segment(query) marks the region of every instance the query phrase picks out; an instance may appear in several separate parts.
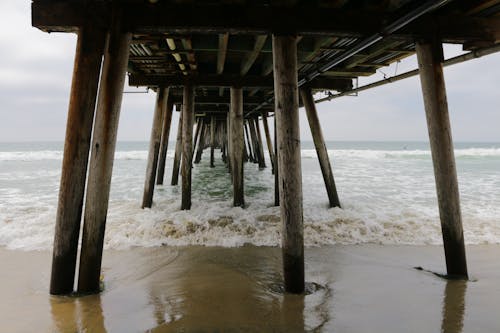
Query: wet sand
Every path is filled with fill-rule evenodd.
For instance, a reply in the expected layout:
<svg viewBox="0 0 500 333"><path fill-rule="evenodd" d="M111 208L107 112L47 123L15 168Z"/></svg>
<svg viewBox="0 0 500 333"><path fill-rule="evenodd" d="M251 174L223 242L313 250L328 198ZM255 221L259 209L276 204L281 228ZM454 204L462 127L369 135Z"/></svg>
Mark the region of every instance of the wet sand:
<svg viewBox="0 0 500 333"><path fill-rule="evenodd" d="M434 246L390 246L364 245L359 246L337 246L306 249L306 280L311 283L312 294L304 296L283 295L280 290L281 253L279 248L246 246L238 248L202 247L180 247L140 248L124 251L106 251L104 256L103 275L105 290L102 294L77 298L49 296L50 252L25 252L0 249L1 274L0 281L0 332L303 332L500 332L500 266L498 262L500 246L468 246L469 269L475 282L446 281L430 273L414 269L415 265L440 273L444 272L443 248Z"/></svg>

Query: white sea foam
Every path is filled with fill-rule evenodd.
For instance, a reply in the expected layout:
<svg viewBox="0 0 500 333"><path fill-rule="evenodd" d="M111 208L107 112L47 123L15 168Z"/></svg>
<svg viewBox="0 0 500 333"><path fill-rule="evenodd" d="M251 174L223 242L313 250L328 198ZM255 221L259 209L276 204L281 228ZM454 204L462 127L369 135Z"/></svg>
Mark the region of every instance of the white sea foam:
<svg viewBox="0 0 500 333"><path fill-rule="evenodd" d="M342 149L328 151L333 161L337 187L343 208L328 208L326 192L314 149L304 149L302 154L304 204L304 236L306 246L319 246L329 244L379 243L384 244L441 244L441 234L430 152L425 150L398 151ZM118 151L115 157L121 162L115 164L104 248L123 249L136 246L191 245L241 246L246 243L275 246L280 244L281 225L279 208L272 206L274 177L268 168L260 172L255 164L245 163L246 209L231 206L231 185L227 172L218 158L216 168L209 168L206 159L193 169L193 202L191 211L180 211L180 188L167 185L156 187L153 208L140 209L147 151L143 150ZM0 160L13 162L7 166L0 164L0 246L16 249L50 249L52 245L61 163L25 163L25 161L57 160L61 158L60 152L47 150L38 152L0 153ZM498 171L500 151L495 148L456 149L457 164L468 170L459 174L465 238L467 244L500 243L500 175ZM165 184L169 184L173 151L168 154Z"/></svg>

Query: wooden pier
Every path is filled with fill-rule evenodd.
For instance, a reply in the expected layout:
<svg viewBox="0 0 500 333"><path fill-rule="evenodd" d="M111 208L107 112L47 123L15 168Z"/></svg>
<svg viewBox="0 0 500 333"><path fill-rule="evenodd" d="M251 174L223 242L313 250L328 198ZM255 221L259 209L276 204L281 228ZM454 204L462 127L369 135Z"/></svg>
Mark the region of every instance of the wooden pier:
<svg viewBox="0 0 500 333"><path fill-rule="evenodd" d="M201 161L203 150L209 148L210 166L215 164L215 150L219 148L232 180L234 206L245 207L244 188L245 163L256 163L262 171L275 173L275 205L280 205L282 225L283 272L285 291L300 294L304 291L304 264L302 191L299 124L299 107L305 107L327 192L330 207L341 207L332 169L315 105L314 93L324 91L345 94L356 89L352 84L357 77L373 75L378 69L417 53L420 76L433 159L448 275L461 278L468 278L458 187L443 72L442 43L461 44L465 50L473 52L497 49L500 38L500 2L489 0L370 1L334 0L316 1L282 0L246 1L129 0L115 1L81 0L33 0L32 5L32 25L44 31L76 33L78 37L70 99L56 225L50 293L58 296L74 292L76 263L84 197L86 198L78 284L78 292L99 292L99 278L113 161L124 80L128 72L129 85L152 88L157 95L152 127L142 206L149 209L153 205L155 184L163 184L166 173L165 163L174 109L181 114L177 132L170 137L176 137L174 164L170 184L176 186L181 175L182 203L180 209L191 209L192 167ZM275 136L272 140L268 121L270 117ZM266 163L264 143L269 155Z"/></svg>

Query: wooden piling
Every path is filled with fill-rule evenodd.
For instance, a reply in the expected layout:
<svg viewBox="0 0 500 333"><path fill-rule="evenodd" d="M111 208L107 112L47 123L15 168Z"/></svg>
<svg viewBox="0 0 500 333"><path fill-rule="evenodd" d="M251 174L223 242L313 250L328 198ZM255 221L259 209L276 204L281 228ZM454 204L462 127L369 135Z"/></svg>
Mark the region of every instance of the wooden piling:
<svg viewBox="0 0 500 333"><path fill-rule="evenodd" d="M95 105L106 33L89 22L79 29L74 64L67 123L57 211L53 251L50 293L54 295L68 294L73 291L80 226L91 135L94 116Z"/></svg>
<svg viewBox="0 0 500 333"><path fill-rule="evenodd" d="M311 89L304 87L300 89L300 96L305 107L308 121L315 146L327 193L330 207L340 207L340 203L329 158L322 131Z"/></svg>
<svg viewBox="0 0 500 333"><path fill-rule="evenodd" d="M200 163L201 160L204 147L204 145L206 130L207 127L202 118L201 121L201 126L200 133L198 141L196 154L194 162L196 164Z"/></svg>
<svg viewBox="0 0 500 333"><path fill-rule="evenodd" d="M215 147L215 116L211 116L210 133L210 166L211 168L215 167L214 163L215 155L214 157Z"/></svg>
<svg viewBox="0 0 500 333"><path fill-rule="evenodd" d="M254 155L252 150L252 146L248 128L248 122L245 122L244 127L246 139L246 141L248 148L249 159L251 162L255 162Z"/></svg>
<svg viewBox="0 0 500 333"><path fill-rule="evenodd" d="M193 161L195 156L194 156L198 146L200 133L202 117L198 117L198 119L196 119L196 129L194 137L193 151L192 149L193 155L192 157Z"/></svg>
<svg viewBox="0 0 500 333"><path fill-rule="evenodd" d="M443 54L441 42L436 38L432 38L426 41L417 41L416 48L423 96L433 161L435 178L443 238L447 270L448 275L453 277L468 278L460 204L458 184L453 146L446 94L444 77L442 68Z"/></svg>
<svg viewBox="0 0 500 333"><path fill-rule="evenodd" d="M121 24L115 19L110 33L104 58L104 62L99 89L99 94L92 141L92 148L87 185L83 231L78 280L78 293L100 292L100 285L99 287L103 246L113 164L118 126L126 71L128 62L131 34L121 32Z"/></svg>
<svg viewBox="0 0 500 333"><path fill-rule="evenodd" d="M254 120L255 127L257 140L259 152L260 159L259 160L259 168L261 169L266 168L265 158L264 154L262 138L259 122L259 118L257 116Z"/></svg>
<svg viewBox="0 0 500 333"><path fill-rule="evenodd" d="M268 148L269 157L271 162L272 168L272 174L274 174L275 170L275 159L273 145L271 140L269 128L267 118L267 113L263 113L262 116L262 120L264 128L265 135Z"/></svg>
<svg viewBox="0 0 500 333"><path fill-rule="evenodd" d="M183 115L182 132L182 166L181 170L182 178L182 195L181 210L189 210L191 207L191 181L192 159L192 144L193 140L192 136L193 132L194 108L195 91L194 86L190 84L186 84L184 87L183 98L183 106L182 111Z"/></svg>
<svg viewBox="0 0 500 333"><path fill-rule="evenodd" d="M254 163L258 163L259 164L259 168L263 168L262 165L262 158L260 154L259 143L258 139L257 138L257 133L255 125L255 122L253 118L249 118L248 121L250 135L252 142L252 146L254 154L255 159Z"/></svg>
<svg viewBox="0 0 500 333"><path fill-rule="evenodd" d="M156 177L162 130L162 124L163 114L166 109L169 91L169 89L162 87L158 89L151 133L147 164L145 181L142 205L142 208L151 208L153 200L154 189Z"/></svg>
<svg viewBox="0 0 500 333"><path fill-rule="evenodd" d="M232 177L233 181L233 206L244 206L244 165L243 160L244 142L243 125L244 127L243 108L243 95L242 88L231 87L230 91L231 101L230 121L231 127L232 153L231 157L233 169Z"/></svg>
<svg viewBox="0 0 500 333"><path fill-rule="evenodd" d="M173 186L178 185L178 181L180 165L182 153L182 134L183 114L184 113L180 112L178 126L176 141L176 145L175 149L173 165L172 170L171 185Z"/></svg>
<svg viewBox="0 0 500 333"><path fill-rule="evenodd" d="M162 133L161 137L160 152L158 164L157 181L157 185L162 185L164 182L164 175L165 171L166 161L168 146L169 136L171 124L173 109L173 104L171 101L167 101L167 106L163 116Z"/></svg>
<svg viewBox="0 0 500 333"><path fill-rule="evenodd" d="M275 163L274 184L274 206L278 206L280 205L279 196L279 169L278 164L279 166L278 153L278 149L277 132L276 119L276 115L273 122L274 126L274 149Z"/></svg>
<svg viewBox="0 0 500 333"><path fill-rule="evenodd" d="M280 193L280 208L282 223L282 244L285 291L292 293L304 293L304 260L302 190L300 140L298 102L297 53L297 36L281 36L273 35L272 43L273 47L274 86L275 92L275 113L278 136L278 158Z"/></svg>

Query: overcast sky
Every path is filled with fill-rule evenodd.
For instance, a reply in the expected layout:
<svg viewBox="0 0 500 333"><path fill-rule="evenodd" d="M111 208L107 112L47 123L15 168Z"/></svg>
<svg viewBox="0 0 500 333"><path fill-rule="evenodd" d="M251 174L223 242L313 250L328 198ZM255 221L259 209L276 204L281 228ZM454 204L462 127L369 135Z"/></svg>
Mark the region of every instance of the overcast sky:
<svg viewBox="0 0 500 333"><path fill-rule="evenodd" d="M0 0L0 25L0 141L63 141L64 137L76 38L74 34L48 34L31 27L30 14L30 0ZM318 109L325 138L329 140L411 140L422 141L428 139L419 80L415 77L360 93L358 97L344 97L318 105ZM453 136L456 141L491 141L500 142L500 53L445 68L445 74ZM153 93L145 94L124 94L118 136L118 140L145 140L149 139L155 97ZM381 79L384 73L389 76L416 68L416 61L413 57L400 63L397 69L393 66L385 68L368 79L360 80L360 84ZM311 139L304 112L301 108L301 129L303 141ZM445 58L460 54L460 46L445 47ZM178 117L176 112L172 126L175 130ZM126 91L138 90L126 87Z"/></svg>

